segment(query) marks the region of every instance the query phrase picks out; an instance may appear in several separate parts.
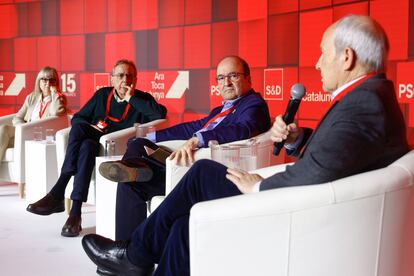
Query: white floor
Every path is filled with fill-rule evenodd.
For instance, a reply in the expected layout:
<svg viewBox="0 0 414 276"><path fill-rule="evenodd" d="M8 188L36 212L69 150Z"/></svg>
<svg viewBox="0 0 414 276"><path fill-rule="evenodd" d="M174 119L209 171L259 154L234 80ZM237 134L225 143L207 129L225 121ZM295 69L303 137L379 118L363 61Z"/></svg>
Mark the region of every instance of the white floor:
<svg viewBox="0 0 414 276"><path fill-rule="evenodd" d="M83 230L80 237L72 238L65 238L60 235L61 229L67 218L67 214L65 212L48 216L41 216L29 213L25 210L28 203L25 199L19 199L17 192L17 186L13 184L0 182L0 275L9 276L50 276L48 275L71 276L96 275L96 267L89 259L84 252L81 245L81 239L83 235L95 232L95 207L86 205L82 209L82 224Z"/></svg>

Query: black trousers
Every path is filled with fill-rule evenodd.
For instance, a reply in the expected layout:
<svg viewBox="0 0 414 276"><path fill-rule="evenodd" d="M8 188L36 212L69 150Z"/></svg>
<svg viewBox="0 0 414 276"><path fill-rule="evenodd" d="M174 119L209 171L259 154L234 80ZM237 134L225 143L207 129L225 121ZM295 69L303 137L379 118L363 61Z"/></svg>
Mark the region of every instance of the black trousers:
<svg viewBox="0 0 414 276"><path fill-rule="evenodd" d="M139 224L147 218L147 207L146 202L156 195L165 195L165 168L153 164L147 163L150 166L154 173L153 177L150 181L146 182L119 183L117 189L116 212L116 227L115 236L116 240L124 240L128 239ZM143 161L142 157L147 155L144 146L146 146L155 150L159 147L149 140L141 138L136 138L128 141L127 150L122 159L132 163L136 160Z"/></svg>
<svg viewBox="0 0 414 276"><path fill-rule="evenodd" d="M79 123L73 125L70 130L67 149L61 172L66 174L74 176L74 186L71 195L71 199L86 202L88 195L89 187L93 170L95 166L95 159L99 152L99 139L104 134L86 123Z"/></svg>
<svg viewBox="0 0 414 276"><path fill-rule="evenodd" d="M178 275L183 276L190 275L189 254L189 219L191 207L198 202L232 196L241 194L237 187L233 183L226 179L227 168L220 164L210 160L200 160L195 163L157 209L142 223L138 227L131 237L131 241L127 249L127 253L129 260L137 265L143 266L147 266L157 263L159 264L153 276L166 275Z"/></svg>

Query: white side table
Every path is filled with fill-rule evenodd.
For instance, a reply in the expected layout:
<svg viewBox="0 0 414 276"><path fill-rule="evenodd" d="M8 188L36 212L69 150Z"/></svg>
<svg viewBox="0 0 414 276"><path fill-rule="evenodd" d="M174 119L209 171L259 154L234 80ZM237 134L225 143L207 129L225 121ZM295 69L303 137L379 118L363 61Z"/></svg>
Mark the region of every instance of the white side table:
<svg viewBox="0 0 414 276"><path fill-rule="evenodd" d="M25 142L25 155L26 153L25 162L26 184L26 200L31 203L40 199L48 193L57 181L58 177L57 169L56 146L54 142L36 141L29 140Z"/></svg>
<svg viewBox="0 0 414 276"><path fill-rule="evenodd" d="M110 161L121 160L123 156L119 155L120 156L112 156L106 157L104 156L96 157L96 177L95 175L96 183L96 234L104 236L111 239L115 239L115 221L116 199L117 189L118 183L109 180L105 178L100 174L98 169L100 164L106 161Z"/></svg>

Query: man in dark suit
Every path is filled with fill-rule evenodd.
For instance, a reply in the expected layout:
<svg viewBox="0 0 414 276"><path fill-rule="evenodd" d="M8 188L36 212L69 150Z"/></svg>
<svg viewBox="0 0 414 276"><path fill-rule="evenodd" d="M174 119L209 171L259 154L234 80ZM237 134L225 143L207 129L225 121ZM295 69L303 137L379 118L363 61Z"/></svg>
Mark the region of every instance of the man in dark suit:
<svg viewBox="0 0 414 276"><path fill-rule="evenodd" d="M144 123L159 119L165 118L167 111L165 107L157 103L153 97L148 93L135 89L137 81L137 70L135 64L131 61L123 59L116 62L112 70L111 81L112 87L104 87L98 90L88 102L73 117L71 121L72 125L69 135L65 158L59 178L51 190L46 196L34 203L28 205L27 211L40 215L48 215L64 211L64 196L66 187L71 177L74 176L73 190L71 194L72 206L69 217L62 228L61 235L67 237L78 236L81 230L81 210L82 202L86 202L91 178L95 165L95 158L99 153L99 138L105 134L130 127L135 123Z"/></svg>
<svg viewBox="0 0 414 276"><path fill-rule="evenodd" d="M220 61L217 68L217 79L218 89L223 99L223 105L213 109L208 116L199 120L181 124L146 135L149 139L139 138L130 140L125 154L122 161L108 162L101 163L99 170L102 175L110 180L123 183L118 185L116 209L116 240L121 240L129 238L135 229L147 216L146 202L156 195L165 195L165 168L149 162L142 158L148 156L145 147L155 150L159 147L154 143L170 140L187 140L180 148L171 154L170 158L174 159L176 163L188 164L194 162L194 153L198 148L207 147L210 140L217 140L220 144L253 137L268 130L271 125L268 107L261 95L252 89L249 65L241 58L237 56L228 56Z"/></svg>
<svg viewBox="0 0 414 276"><path fill-rule="evenodd" d="M286 125L281 117L277 118L272 128L274 142L286 141L289 152L299 157L295 164L287 167L286 171L264 179L259 175L228 168L209 160L196 162L176 187L146 221L137 228L129 241L122 243L115 242L97 235L88 235L83 238L83 247L88 255L106 275L115 275L119 273L126 275L148 275L154 269L153 263L159 263L154 275L189 275L189 249L188 230L190 209L197 202L282 187L297 185L308 185L327 182L343 177L386 166L408 151L404 121L397 102L392 82L385 78L384 72L388 49L388 42L384 31L373 19L363 16L348 16L331 25L324 34L321 44L321 55L315 67L321 71L323 87L332 97L333 103L311 136L309 129L301 129L295 124Z"/></svg>

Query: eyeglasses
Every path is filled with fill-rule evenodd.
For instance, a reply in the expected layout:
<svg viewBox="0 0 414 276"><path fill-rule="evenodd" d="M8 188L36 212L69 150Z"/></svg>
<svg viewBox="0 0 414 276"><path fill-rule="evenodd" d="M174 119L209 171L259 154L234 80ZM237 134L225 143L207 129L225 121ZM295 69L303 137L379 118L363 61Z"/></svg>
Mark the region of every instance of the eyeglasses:
<svg viewBox="0 0 414 276"><path fill-rule="evenodd" d="M240 78L241 75L246 75L245 73L233 72L230 73L226 75L218 75L216 78L216 79L219 85L225 83L225 79L227 78L232 82L237 82Z"/></svg>
<svg viewBox="0 0 414 276"><path fill-rule="evenodd" d="M134 75L133 74L123 73L120 73L116 74L112 74L112 76L118 78L120 80L122 80L125 76L126 78L127 79L133 79L134 77Z"/></svg>
<svg viewBox="0 0 414 276"><path fill-rule="evenodd" d="M45 78L40 78L41 81L45 83L48 82L51 84L56 84L57 80L56 78L47 78L43 77Z"/></svg>

